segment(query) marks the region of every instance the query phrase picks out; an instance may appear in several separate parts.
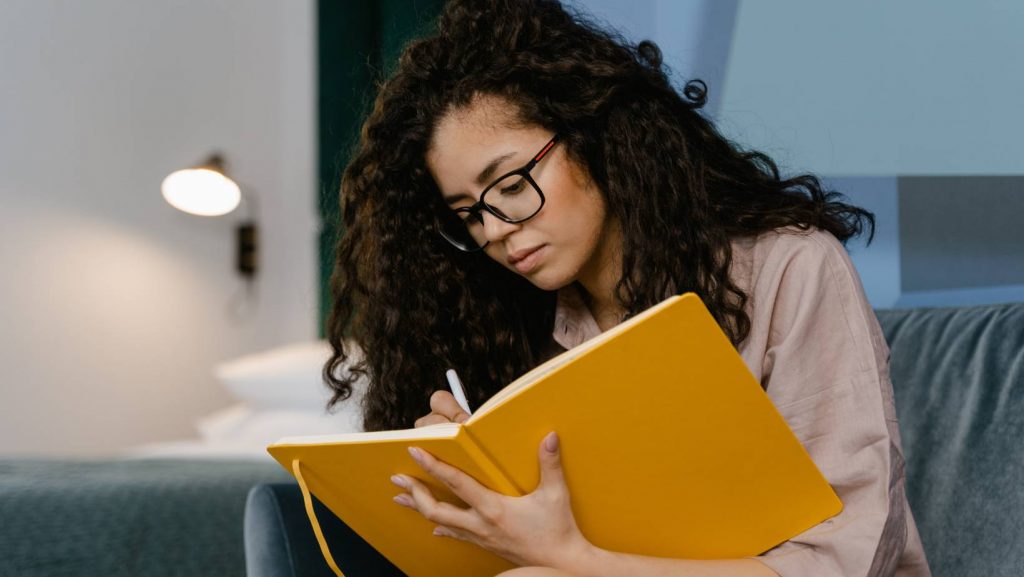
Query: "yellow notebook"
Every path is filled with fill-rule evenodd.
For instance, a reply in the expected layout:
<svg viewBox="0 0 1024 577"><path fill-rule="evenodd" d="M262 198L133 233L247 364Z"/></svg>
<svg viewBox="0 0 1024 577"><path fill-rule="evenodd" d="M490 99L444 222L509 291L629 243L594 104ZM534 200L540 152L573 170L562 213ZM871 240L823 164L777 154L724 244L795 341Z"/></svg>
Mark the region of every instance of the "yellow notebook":
<svg viewBox="0 0 1024 577"><path fill-rule="evenodd" d="M552 429L560 435L562 461L577 523L590 542L605 549L654 556L700 559L737 558L759 554L840 512L842 504L698 297L689 293L667 300L535 368L492 397L463 424L445 424L410 430L285 438L267 448L270 454L336 515L410 577L491 576L513 565L469 543L432 536L433 525L414 511L393 503L392 497L401 491L388 480L396 472L424 480L439 498L461 505L457 498L417 467L405 449L412 444L463 470L491 489L513 496L531 492L539 482L538 445ZM307 493L307 510L320 536ZM330 562L329 544L320 539L326 557Z"/></svg>

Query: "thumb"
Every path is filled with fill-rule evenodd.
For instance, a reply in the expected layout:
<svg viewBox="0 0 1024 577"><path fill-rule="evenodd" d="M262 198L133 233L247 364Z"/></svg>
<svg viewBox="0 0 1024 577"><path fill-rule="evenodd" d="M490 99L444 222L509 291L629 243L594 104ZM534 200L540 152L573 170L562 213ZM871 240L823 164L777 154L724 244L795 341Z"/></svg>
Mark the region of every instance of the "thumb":
<svg viewBox="0 0 1024 577"><path fill-rule="evenodd" d="M540 445L539 454L541 479L540 480L540 487L553 486L564 486L564 478L560 458L560 444L557 432L551 431L543 440Z"/></svg>

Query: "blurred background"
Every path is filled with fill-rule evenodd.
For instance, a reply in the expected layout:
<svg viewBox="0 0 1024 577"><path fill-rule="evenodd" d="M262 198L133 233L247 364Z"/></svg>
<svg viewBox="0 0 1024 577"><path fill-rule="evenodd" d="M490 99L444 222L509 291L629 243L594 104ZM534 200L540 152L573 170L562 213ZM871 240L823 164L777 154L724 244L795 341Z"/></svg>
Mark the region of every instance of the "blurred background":
<svg viewBox="0 0 1024 577"><path fill-rule="evenodd" d="M338 173L373 95L373 79L388 71L406 39L428 31L441 1L101 0L0 0L0 446L0 455L92 457L126 455L256 455L277 436L350 430L353 415L323 415L318 370L327 352L320 340L337 202ZM573 0L571 4L633 40L652 39L661 47L676 84L700 77L709 85L708 113L735 142L773 155L786 173L813 172L878 217L875 242L848 246L876 309L1024 301L1024 112L1024 76L1015 62L1024 51L1024 4L1008 0L883 2L695 0ZM241 205L224 216L196 216L175 208L162 195L161 183L174 171L206 164L213 152L224 158L223 171L241 190Z"/></svg>

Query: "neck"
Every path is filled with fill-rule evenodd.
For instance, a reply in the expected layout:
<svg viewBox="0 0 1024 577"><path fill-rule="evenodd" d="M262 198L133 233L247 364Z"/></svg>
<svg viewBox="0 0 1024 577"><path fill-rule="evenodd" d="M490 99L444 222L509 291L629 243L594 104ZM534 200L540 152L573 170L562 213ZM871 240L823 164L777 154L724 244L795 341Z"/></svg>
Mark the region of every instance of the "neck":
<svg viewBox="0 0 1024 577"><path fill-rule="evenodd" d="M585 303L601 329L605 330L619 324L626 312L619 302L615 290L622 273L621 233L617 223L613 223L596 250L590 266L581 271L578 280Z"/></svg>

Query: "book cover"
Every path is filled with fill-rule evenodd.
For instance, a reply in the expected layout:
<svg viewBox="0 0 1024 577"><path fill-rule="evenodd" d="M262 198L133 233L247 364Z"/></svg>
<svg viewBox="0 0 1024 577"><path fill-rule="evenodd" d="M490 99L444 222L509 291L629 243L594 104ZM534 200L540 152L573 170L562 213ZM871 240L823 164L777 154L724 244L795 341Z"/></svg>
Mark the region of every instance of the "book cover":
<svg viewBox="0 0 1024 577"><path fill-rule="evenodd" d="M601 548L644 555L697 559L736 558L757 555L840 512L841 503L699 298L691 293L669 299L527 373L475 411L469 421L408 430L332 436L285 438L267 449L290 473L299 459L310 492L410 577L442 575L491 575L512 567L508 562L470 544L432 536L433 524L390 499L400 491L389 482L391 474L407 474L426 482L440 499L463 504L415 465L405 448L414 445L463 470L491 489L514 496L530 492L539 483L538 445L549 430L559 432L563 466L577 522L586 538Z"/></svg>

